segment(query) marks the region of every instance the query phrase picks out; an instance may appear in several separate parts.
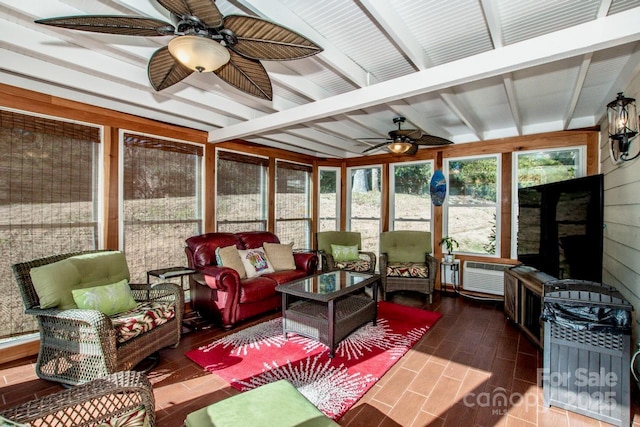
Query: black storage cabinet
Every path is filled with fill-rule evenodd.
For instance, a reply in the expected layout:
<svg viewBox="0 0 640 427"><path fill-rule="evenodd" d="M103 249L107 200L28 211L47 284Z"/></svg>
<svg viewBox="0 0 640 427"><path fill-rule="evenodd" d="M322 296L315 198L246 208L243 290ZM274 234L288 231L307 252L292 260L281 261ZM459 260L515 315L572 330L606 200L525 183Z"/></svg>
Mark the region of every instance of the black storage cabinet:
<svg viewBox="0 0 640 427"><path fill-rule="evenodd" d="M543 365L543 397L545 406L555 406L609 423L622 426L630 426L630 359L632 307L615 288L595 282L580 280L565 279L548 281L544 286L542 319L544 323Z"/></svg>

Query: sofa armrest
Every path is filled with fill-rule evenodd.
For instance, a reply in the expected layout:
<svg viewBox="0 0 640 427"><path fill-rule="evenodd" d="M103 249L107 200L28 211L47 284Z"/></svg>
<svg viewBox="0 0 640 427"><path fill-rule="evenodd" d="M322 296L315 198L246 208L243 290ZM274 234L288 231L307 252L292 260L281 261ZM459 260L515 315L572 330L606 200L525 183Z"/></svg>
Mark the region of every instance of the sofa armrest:
<svg viewBox="0 0 640 427"><path fill-rule="evenodd" d="M295 263L297 269L305 271L307 275L312 275L316 273L318 266L318 257L315 253L307 252L299 252L293 254Z"/></svg>
<svg viewBox="0 0 640 427"><path fill-rule="evenodd" d="M239 289L241 281L240 277L237 271L229 267L209 266L200 269L200 273L204 276L206 284L211 288L224 292L234 292Z"/></svg>

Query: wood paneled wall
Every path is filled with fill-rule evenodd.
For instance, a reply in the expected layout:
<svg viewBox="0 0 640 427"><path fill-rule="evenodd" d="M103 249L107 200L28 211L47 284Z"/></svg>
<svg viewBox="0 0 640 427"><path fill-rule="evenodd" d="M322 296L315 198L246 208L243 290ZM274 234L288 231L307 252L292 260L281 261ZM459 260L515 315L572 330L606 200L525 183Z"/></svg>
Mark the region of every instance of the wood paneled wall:
<svg viewBox="0 0 640 427"><path fill-rule="evenodd" d="M451 146L422 149L414 156L410 157L385 154L345 159L334 159L318 158L262 146L239 140L231 141L214 145L207 143L207 132L185 128L31 91L11 86L0 84L0 106L13 109L104 126L103 167L105 178L103 197L104 214L104 248L118 249L118 202L119 198L118 165L118 136L121 129L152 135L197 143L206 144L204 174L205 195L204 200L204 231L215 231L215 147L268 157L272 163L279 159L313 165L313 189L317 188L319 166L339 167L341 176L340 206L340 229L346 229L346 187L348 167L381 164L383 205L382 214L383 230L387 230L389 225L389 163L422 160L434 160L436 169L441 169L445 158L501 153L502 157L501 239L500 246L502 253L509 253L510 247L511 213L511 153L517 151L587 145L587 174L598 174L598 129L590 129L551 133L487 141L471 144L456 144ZM440 241L442 226L442 207L434 207L433 236L434 242ZM22 357L34 349L32 344L29 351L22 348L0 351L0 363L16 357ZM274 168L270 168L270 183L272 188L275 180ZM442 255L440 246L436 244L433 249L437 258ZM273 204L271 204L269 228L273 229ZM313 228L318 223L317 212L313 209ZM472 257L478 260L497 261L493 257ZM318 197L315 189L312 201L317 207ZM501 262L514 262L504 258Z"/></svg>

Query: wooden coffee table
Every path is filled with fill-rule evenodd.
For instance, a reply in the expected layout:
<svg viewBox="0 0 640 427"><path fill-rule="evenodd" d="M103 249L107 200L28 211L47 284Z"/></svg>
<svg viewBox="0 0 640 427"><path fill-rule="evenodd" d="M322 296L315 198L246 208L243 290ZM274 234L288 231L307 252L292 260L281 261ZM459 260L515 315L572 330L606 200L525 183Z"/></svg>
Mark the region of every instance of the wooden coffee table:
<svg viewBox="0 0 640 427"><path fill-rule="evenodd" d="M276 290L282 293L283 332L286 338L289 332L299 334L318 341L328 346L330 350L330 357L334 357L336 345L342 340L359 327L371 320L375 326L377 315L377 295L380 276L376 274L368 274L345 271L335 271L312 276L293 282L277 286ZM372 297L368 296L361 291L368 285L372 285Z"/></svg>

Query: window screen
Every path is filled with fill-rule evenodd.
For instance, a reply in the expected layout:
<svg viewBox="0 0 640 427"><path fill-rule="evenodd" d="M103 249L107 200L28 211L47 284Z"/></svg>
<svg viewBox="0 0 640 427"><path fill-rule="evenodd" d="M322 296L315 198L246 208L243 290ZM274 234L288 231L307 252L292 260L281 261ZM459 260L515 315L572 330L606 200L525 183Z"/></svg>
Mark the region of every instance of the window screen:
<svg viewBox="0 0 640 427"><path fill-rule="evenodd" d="M312 170L311 166L278 161L276 165L276 208L275 212L276 220L276 234L283 243L294 242L294 248L307 249L311 247L310 237L311 229L311 219L310 210L311 198L310 185Z"/></svg>
<svg viewBox="0 0 640 427"><path fill-rule="evenodd" d="M202 233L201 183L203 146L126 133L123 137L123 219L124 223L123 240L132 283L146 283L146 271L166 267L186 265L186 256L184 252L185 238Z"/></svg>
<svg viewBox="0 0 640 427"><path fill-rule="evenodd" d="M245 155L219 150L216 171L216 217L217 231L234 233L243 231L262 230L267 230L267 221L268 205L267 200L268 178L268 159L260 157Z"/></svg>
<svg viewBox="0 0 640 427"><path fill-rule="evenodd" d="M98 181L97 164L99 157L100 130L94 127L8 111L0 110L0 219L0 244L1 262L0 287L3 297L0 301L0 338L35 332L37 328L33 316L25 315L21 297L11 270L12 264L52 255L97 248L99 243L97 205Z"/></svg>

